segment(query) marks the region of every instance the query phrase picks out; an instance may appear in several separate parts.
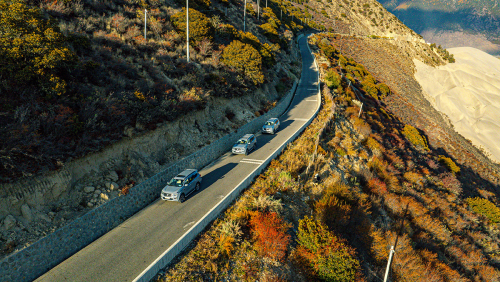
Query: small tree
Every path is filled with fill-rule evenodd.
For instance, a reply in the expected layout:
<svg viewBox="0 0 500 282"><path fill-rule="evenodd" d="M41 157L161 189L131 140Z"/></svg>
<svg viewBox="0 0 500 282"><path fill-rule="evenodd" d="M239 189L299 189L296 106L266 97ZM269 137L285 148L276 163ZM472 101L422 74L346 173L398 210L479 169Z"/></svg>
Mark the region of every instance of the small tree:
<svg viewBox="0 0 500 282"><path fill-rule="evenodd" d="M228 66L234 69L243 73L256 85L264 82L264 76L262 72L262 58L258 51L255 48L248 44L245 44L238 40L233 40L224 50L222 56L222 62Z"/></svg>
<svg viewBox="0 0 500 282"><path fill-rule="evenodd" d="M325 78L326 83L329 88L332 89L337 89L341 82L341 78L339 74L335 71L333 70L329 70L326 75Z"/></svg>
<svg viewBox="0 0 500 282"><path fill-rule="evenodd" d="M37 86L46 93L60 95L66 92L66 81L62 78L69 68L75 65L78 57L68 48L67 39L60 31L56 23L49 19L44 18L39 8L30 8L21 0L0 0L0 77L3 81L2 84L17 85L28 85Z"/></svg>
<svg viewBox="0 0 500 282"><path fill-rule="evenodd" d="M309 263L309 267L317 274L318 278L327 281L354 281L359 267L359 261L355 258L355 254L353 249L346 245L345 241L337 237L331 232L320 222L306 216L305 218L299 221L299 228L297 234L297 241L298 245L297 252L300 257Z"/></svg>
<svg viewBox="0 0 500 282"><path fill-rule="evenodd" d="M209 18L202 13L194 9L189 8L189 31L190 43L202 41L205 38L212 40L214 33L214 29ZM174 14L171 18L172 23L176 29L182 36L186 36L186 11L184 7L182 11Z"/></svg>
<svg viewBox="0 0 500 282"><path fill-rule="evenodd" d="M418 130L414 127L410 125L405 125L405 126L402 132L409 141L414 145L419 148L425 149L425 150L429 151L427 140L424 135L423 137Z"/></svg>
<svg viewBox="0 0 500 282"><path fill-rule="evenodd" d="M264 213L258 212L251 218L250 223L256 242L255 246L258 252L263 256L280 261L284 259L290 240L290 235L285 234L289 227L282 219L278 217L277 213L272 212L270 213Z"/></svg>

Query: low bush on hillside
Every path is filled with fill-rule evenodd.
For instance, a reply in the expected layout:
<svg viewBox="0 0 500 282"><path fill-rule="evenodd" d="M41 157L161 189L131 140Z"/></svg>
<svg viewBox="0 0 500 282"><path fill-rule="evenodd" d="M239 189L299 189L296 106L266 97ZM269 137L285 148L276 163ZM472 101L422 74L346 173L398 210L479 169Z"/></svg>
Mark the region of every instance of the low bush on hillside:
<svg viewBox="0 0 500 282"><path fill-rule="evenodd" d="M190 20L189 25L189 35L191 44L202 41L205 38L212 40L214 34L214 30L209 18L202 13L194 9L189 8L189 16ZM182 37L186 37L186 11L184 7L182 11L175 14L171 18L172 23L178 32Z"/></svg>
<svg viewBox="0 0 500 282"><path fill-rule="evenodd" d="M0 78L2 82L0 86L0 101L4 107L14 107L18 96L11 93L17 93L20 89L29 85L34 89L39 88L43 95L61 95L67 92L67 81L78 61L76 54L72 49L69 38L61 33L59 28L54 20L45 18L42 11L38 8L32 8L26 5L24 1L18 0L9 1L1 0L0 5L0 52L1 61L0 68Z"/></svg>
<svg viewBox="0 0 500 282"><path fill-rule="evenodd" d="M281 219L277 213L273 212L267 213L257 212L252 215L249 223L251 227L251 231L254 235L255 239L255 247L259 255L279 261L283 261L290 242L290 235L286 233L289 226Z"/></svg>
<svg viewBox="0 0 500 282"><path fill-rule="evenodd" d="M311 268L318 278L324 281L355 281L356 274L359 269L359 262L355 257L354 250L347 245L345 241L339 238L329 231L327 227L320 222L306 216L306 217L300 220L297 235L298 247L296 251L296 255L299 261L304 262Z"/></svg>
<svg viewBox="0 0 500 282"><path fill-rule="evenodd" d="M238 40L234 40L232 43L225 48L222 54L222 59L223 63L239 72L244 73L248 77L249 77L254 84L264 83L264 77L262 71L262 58L259 52L249 44L245 44Z"/></svg>
<svg viewBox="0 0 500 282"><path fill-rule="evenodd" d="M456 174L460 172L460 167L456 165L454 161L452 159L442 155L439 155L439 158L438 158L441 163L445 164L446 167L452 172Z"/></svg>
<svg viewBox="0 0 500 282"><path fill-rule="evenodd" d="M334 69L328 71L325 77L325 79L327 86L331 89L337 89L339 86L341 82L341 77Z"/></svg>
<svg viewBox="0 0 500 282"><path fill-rule="evenodd" d="M470 208L475 212L485 216L486 217L490 220L495 223L500 223L500 208L498 207L487 199L476 197L474 198L469 198L468 197L467 202Z"/></svg>
<svg viewBox="0 0 500 282"><path fill-rule="evenodd" d="M405 125L404 129L403 129L402 133L407 139L409 141L415 146L418 148L424 149L428 151L429 149L425 136L422 136L418 130L414 127L410 125Z"/></svg>

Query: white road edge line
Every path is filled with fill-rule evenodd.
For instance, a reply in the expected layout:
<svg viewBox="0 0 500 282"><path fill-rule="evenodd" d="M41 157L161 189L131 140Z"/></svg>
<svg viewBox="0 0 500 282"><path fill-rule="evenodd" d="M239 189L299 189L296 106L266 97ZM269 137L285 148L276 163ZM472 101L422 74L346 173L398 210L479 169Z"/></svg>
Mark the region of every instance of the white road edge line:
<svg viewBox="0 0 500 282"><path fill-rule="evenodd" d="M240 163L256 164L258 165L262 164L262 162L258 162L246 161L242 161L244 160L240 161Z"/></svg>
<svg viewBox="0 0 500 282"><path fill-rule="evenodd" d="M248 161L261 162L261 163L265 161L265 160L250 159L245 158L241 160L244 161Z"/></svg>
<svg viewBox="0 0 500 282"><path fill-rule="evenodd" d="M270 163L271 159L267 159L264 163L260 165L253 169L249 175L244 179L229 193L216 205L199 220L187 231L177 240L152 263L131 282L144 281L144 276L149 270L155 266L157 262L164 258L164 256L189 234L193 229L197 227L198 223L201 223L213 210L217 209L222 202L227 198L232 195L234 191L248 179L252 174L263 166L267 165L266 162ZM272 156L279 150L285 150L285 145L290 139L298 137L298 132L303 130L309 124L305 123L293 133L289 139L278 147L270 156ZM320 109L320 105L318 102L318 106L315 113L311 117L308 121L312 121L317 115ZM318 83L319 81L319 72L317 64L314 55L312 55L318 76ZM307 42L306 45L310 52L312 54L312 53ZM321 94L318 84L318 95L322 95ZM182 250L186 248L184 247ZM164 268L165 266L161 267ZM154 276L150 277L153 278Z"/></svg>
<svg viewBox="0 0 500 282"><path fill-rule="evenodd" d="M310 121L308 119L298 118L294 118L291 120L298 121Z"/></svg>

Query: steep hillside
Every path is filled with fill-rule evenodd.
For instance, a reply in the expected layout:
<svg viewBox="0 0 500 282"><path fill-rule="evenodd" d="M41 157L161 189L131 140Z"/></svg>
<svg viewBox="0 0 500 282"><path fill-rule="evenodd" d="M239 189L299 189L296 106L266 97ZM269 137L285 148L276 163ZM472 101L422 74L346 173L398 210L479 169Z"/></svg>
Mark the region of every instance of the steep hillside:
<svg viewBox="0 0 500 282"><path fill-rule="evenodd" d="M0 32L1 56L8 59L0 68L0 170L1 182L15 182L22 178L30 180L49 171L61 170L95 152L101 157L111 145L158 133L166 148L159 155L131 154L118 170L108 164L83 166L81 180L69 181L67 192L52 197L32 188L8 194L0 189L1 199L16 207L14 212L0 205L0 215L15 214L2 218L2 256L42 237L80 214L118 194L177 158L189 153L230 131L269 108L287 89L298 75L299 64L293 39L299 32L330 32L312 40L324 83L324 108L319 118L287 154L283 155L241 200L199 240L196 247L166 273L166 281L188 278L213 279L231 276L262 280L294 280L329 279L333 273L320 271L338 268L345 279L375 281L382 276L388 248L394 240L406 203L409 207L400 245L403 251L396 257L394 273L395 277L425 277L439 281L494 280L499 278L497 209L500 177L499 169L465 139L456 133L447 121L426 101L414 76L414 58L433 66L454 61L444 49L426 44L423 39L375 1L269 1L267 9L248 2L245 33L242 13L243 1L194 1L189 11L192 18L189 63L186 58L184 2L147 0L83 1L40 1L0 0ZM24 201L40 212L35 220L28 222L20 209ZM120 191L105 188L110 180L119 182ZM144 9L148 10L146 38L143 33ZM47 205L39 205L39 196L55 200ZM361 103L365 103L361 117L357 117ZM276 244L269 244L269 238L280 239ZM349 262L340 266L339 259Z"/></svg>
<svg viewBox="0 0 500 282"><path fill-rule="evenodd" d="M382 0L381 2L387 9L393 13L408 26L424 37L428 42L435 42L442 45L446 48L468 46L480 49L491 54L500 54L500 7L496 1L485 0L477 1L458 1L444 0L432 1L422 0L412 1Z"/></svg>
<svg viewBox="0 0 500 282"><path fill-rule="evenodd" d="M278 10L276 4L259 15L252 13L256 6L249 5L245 33L243 29L242 3L235 1L195 1L190 4L190 62L186 61L185 23L184 2L131 1L40 1L0 0L0 7L0 122L0 244L0 254L4 255L33 242L93 208L102 204L156 173L178 159L189 154L232 131L271 108L278 99L290 89L300 72L300 60L292 37L303 28L286 15L279 21L275 14ZM146 8L147 29L144 36L144 12Z"/></svg>
<svg viewBox="0 0 500 282"><path fill-rule="evenodd" d="M321 74L323 85L322 111L311 125L254 183L193 245L192 249L163 271L157 281L183 281L187 279L207 281L225 280L268 281L380 281L384 276L389 250L397 242L396 251L390 273L391 281L496 281L500 278L498 250L500 213L499 188L477 175L461 174L468 168L457 164L427 143L427 139L419 130L404 121L379 101L393 94L361 64L339 52L333 35L316 35L310 41L317 57L322 63ZM481 187L463 180L471 176Z"/></svg>
<svg viewBox="0 0 500 282"><path fill-rule="evenodd" d="M68 161L99 150L126 137L153 130L160 124L171 121L188 112L204 109L213 99L241 97L253 93L265 84L276 86L282 94L292 85L295 74L292 36L302 28L292 23L290 17L285 17L282 24L270 9L258 18L250 12L247 18L247 33L243 32L242 9L240 2L216 1L194 1L191 5L190 63L186 59L184 2L166 1L44 1L2 0L0 4L1 17L0 40L2 63L0 67L0 133L2 137L0 145L0 182L10 182L51 170L62 168ZM148 26L144 34L144 20Z"/></svg>

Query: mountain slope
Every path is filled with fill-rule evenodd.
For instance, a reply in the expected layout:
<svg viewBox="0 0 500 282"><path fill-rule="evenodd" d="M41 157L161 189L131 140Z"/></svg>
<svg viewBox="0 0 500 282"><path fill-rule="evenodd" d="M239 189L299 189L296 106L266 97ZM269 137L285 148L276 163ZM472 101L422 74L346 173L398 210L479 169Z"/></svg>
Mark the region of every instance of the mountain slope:
<svg viewBox="0 0 500 282"><path fill-rule="evenodd" d="M428 41L443 45L445 48L456 47L464 47L468 46L480 49L491 54L500 54L500 7L498 2L490 0L472 1L452 1L448 0L430 1L423 0L413 1L381 0L381 2L387 9L393 13L408 26L420 34Z"/></svg>

